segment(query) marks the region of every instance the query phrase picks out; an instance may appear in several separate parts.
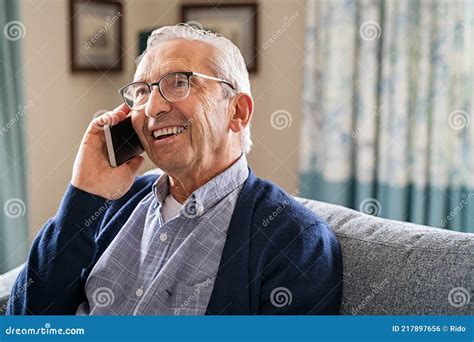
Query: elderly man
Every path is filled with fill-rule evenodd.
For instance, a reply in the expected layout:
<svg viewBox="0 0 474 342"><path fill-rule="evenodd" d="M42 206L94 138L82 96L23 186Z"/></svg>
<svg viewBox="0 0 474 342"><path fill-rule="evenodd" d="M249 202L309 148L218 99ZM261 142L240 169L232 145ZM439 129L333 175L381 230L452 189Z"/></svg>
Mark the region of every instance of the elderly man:
<svg viewBox="0 0 474 342"><path fill-rule="evenodd" d="M74 164L72 178L56 215L46 223L34 241L26 265L16 281L8 308L8 314L171 315L234 314L338 314L342 288L342 264L340 248L330 228L320 219L275 185L256 177L247 166L246 156L251 146L249 124L254 110L249 80L243 57L237 47L227 39L208 32L179 25L156 29L149 39L147 49L138 62L134 81L120 90L126 102L112 112L94 119L87 129ZM165 173L135 177L144 158L138 156L116 168L109 167L102 126L119 122L129 115L149 158Z"/></svg>

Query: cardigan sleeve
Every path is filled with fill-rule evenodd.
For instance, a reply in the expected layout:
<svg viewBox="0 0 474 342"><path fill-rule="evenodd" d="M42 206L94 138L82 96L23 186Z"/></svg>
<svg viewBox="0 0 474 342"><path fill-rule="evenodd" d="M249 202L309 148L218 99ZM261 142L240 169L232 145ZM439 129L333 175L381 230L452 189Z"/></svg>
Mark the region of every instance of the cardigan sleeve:
<svg viewBox="0 0 474 342"><path fill-rule="evenodd" d="M85 192L69 184L56 215L47 221L34 240L24 267L16 280L11 292L7 308L7 315L50 314L74 314L81 301L83 295L81 275L84 269L92 263L96 252L95 237L104 214L109 206L113 201Z"/></svg>
<svg viewBox="0 0 474 342"><path fill-rule="evenodd" d="M305 228L298 227L294 221L281 228L278 234L273 235L271 244L273 252L263 270L262 285L260 293L260 303L259 314L268 315L276 314L281 315L325 315L338 314L339 310L342 292L342 257L339 244L333 232L325 222L319 219L315 223Z"/></svg>

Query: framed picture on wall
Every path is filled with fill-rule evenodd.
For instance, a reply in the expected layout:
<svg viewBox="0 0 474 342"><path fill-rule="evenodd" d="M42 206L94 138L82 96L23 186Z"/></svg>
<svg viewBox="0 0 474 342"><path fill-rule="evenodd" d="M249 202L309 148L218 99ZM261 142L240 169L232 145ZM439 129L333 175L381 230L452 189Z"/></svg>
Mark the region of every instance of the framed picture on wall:
<svg viewBox="0 0 474 342"><path fill-rule="evenodd" d="M120 1L98 0L70 0L70 40L71 68L72 72L89 71L120 71L122 68L122 44L123 30L122 25L123 17L122 4Z"/></svg>
<svg viewBox="0 0 474 342"><path fill-rule="evenodd" d="M258 3L223 3L215 5L207 3L205 4L183 4L181 7L181 21L187 23L191 26L211 31L222 35L231 40L241 51L246 63L249 73L256 73L258 66Z"/></svg>

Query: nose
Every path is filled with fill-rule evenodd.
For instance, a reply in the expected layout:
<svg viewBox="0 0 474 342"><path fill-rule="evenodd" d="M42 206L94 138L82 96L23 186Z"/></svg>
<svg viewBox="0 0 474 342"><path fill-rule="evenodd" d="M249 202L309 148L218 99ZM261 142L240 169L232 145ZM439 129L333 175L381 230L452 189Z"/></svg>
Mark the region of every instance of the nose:
<svg viewBox="0 0 474 342"><path fill-rule="evenodd" d="M155 87L150 94L148 101L145 107L145 115L151 118L157 118L161 115L167 113L171 110L171 106L169 102L165 99L163 97L157 88Z"/></svg>

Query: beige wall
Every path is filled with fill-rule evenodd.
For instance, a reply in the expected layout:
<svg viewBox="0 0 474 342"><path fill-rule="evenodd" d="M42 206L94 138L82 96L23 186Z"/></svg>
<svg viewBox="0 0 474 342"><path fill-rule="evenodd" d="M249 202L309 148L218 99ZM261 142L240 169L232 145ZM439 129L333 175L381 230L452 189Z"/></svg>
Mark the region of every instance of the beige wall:
<svg viewBox="0 0 474 342"><path fill-rule="evenodd" d="M133 60L136 56L138 32L151 27L178 23L180 1L164 0L125 0L124 21L124 46L125 56L124 71L118 74L86 74L72 75L69 70L69 49L68 0L37 1L33 0L21 0L22 20L26 28L24 43L24 73L27 101L31 101L33 105L26 115L26 134L27 140L29 201L28 205L31 227L30 236L34 237L43 224L55 213L71 176L73 161L83 134L93 114L100 109L113 109L120 100L116 92L120 86L131 80L134 70ZM302 77L304 18L304 1L283 0L261 1L260 20L260 47L275 33L279 37L265 49L261 49L259 74L250 77L255 101L255 112L252 128L254 148L249 157L250 165L259 176L270 179L291 193L297 188L298 138ZM290 127L283 130L275 130L270 124L270 115L277 110L285 110L291 112L292 122ZM283 23L296 13L296 20L286 28ZM148 162L142 169L152 168L152 164Z"/></svg>

